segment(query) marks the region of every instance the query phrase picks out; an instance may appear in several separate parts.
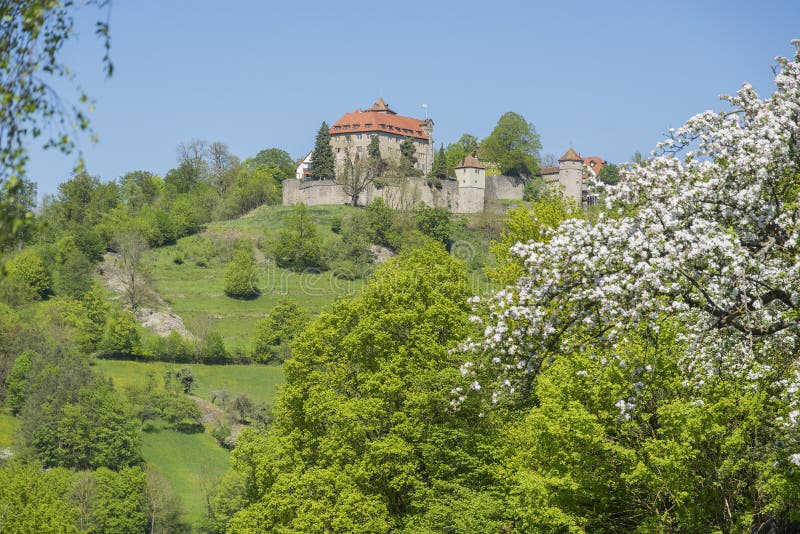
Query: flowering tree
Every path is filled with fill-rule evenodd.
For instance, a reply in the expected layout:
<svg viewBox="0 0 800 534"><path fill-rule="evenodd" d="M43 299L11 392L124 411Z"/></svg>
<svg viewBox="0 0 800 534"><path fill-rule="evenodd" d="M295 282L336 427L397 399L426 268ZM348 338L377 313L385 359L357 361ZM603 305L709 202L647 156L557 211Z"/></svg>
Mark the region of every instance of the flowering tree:
<svg viewBox="0 0 800 534"><path fill-rule="evenodd" d="M800 328L800 42L793 60L777 59L774 95L763 101L747 83L736 95L722 98L731 106L724 112L703 111L669 134L650 159L620 171L620 184L603 187L608 209L594 221L570 218L540 238L510 248L522 268L516 281L487 299L473 298L473 321L485 323L484 335L462 345L468 360L460 367L465 382L454 389L454 407L486 400L495 405L523 407L524 419L511 434L516 456L508 461L519 491L517 507L523 522L595 529L613 522L630 530L738 531L798 527L798 515L790 504L800 497L800 363L796 358Z"/></svg>

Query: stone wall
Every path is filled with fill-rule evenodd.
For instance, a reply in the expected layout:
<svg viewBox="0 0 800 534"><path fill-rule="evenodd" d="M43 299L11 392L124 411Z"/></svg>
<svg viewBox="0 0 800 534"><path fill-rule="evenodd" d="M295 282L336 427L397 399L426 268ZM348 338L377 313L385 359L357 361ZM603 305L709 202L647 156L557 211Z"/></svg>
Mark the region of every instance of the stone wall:
<svg viewBox="0 0 800 534"><path fill-rule="evenodd" d="M486 177L486 189L471 187L459 187L458 182L451 180L441 180L441 187L430 187L424 178L410 177L400 180L396 184L377 187L372 183L359 197L359 205L367 205L377 198L381 198L394 209L406 210L411 209L419 202L435 207L443 207L457 213L470 213L482 211L487 202L503 199L522 199L524 184L517 178L502 176ZM307 205L341 205L349 203L349 198L344 192L340 184L332 180L324 180L301 182L295 179L283 180L283 205L291 205L302 202Z"/></svg>
<svg viewBox="0 0 800 534"><path fill-rule="evenodd" d="M486 189L485 193L487 201L491 201L507 199L514 200L523 200L524 184L523 180L517 177L503 176L486 176Z"/></svg>

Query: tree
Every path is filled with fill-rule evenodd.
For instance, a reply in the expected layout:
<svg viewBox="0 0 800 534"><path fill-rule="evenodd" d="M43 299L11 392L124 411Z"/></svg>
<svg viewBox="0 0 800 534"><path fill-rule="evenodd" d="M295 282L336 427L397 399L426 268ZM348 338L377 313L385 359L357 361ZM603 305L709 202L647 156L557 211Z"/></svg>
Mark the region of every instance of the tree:
<svg viewBox="0 0 800 534"><path fill-rule="evenodd" d="M78 517L78 509L64 498L71 475L66 469L50 469L44 472L37 462L24 463L12 461L3 464L0 468L0 507L3 511L2 522L3 531L12 532L62 533L75 531L75 522Z"/></svg>
<svg viewBox="0 0 800 534"><path fill-rule="evenodd" d="M347 531L351 532L422 531L448 531L447 518L414 520L438 503L437 510L457 508L460 522L476 513L454 505L459 495L476 493L495 478L478 451L485 445L474 422L449 413L448 383L456 374L449 349L469 331L466 300L468 285L463 265L449 256L439 243L430 242L381 265L358 296L337 300L330 311L322 313L295 341L293 357L285 363L286 385L275 405L275 421L265 432L246 428L232 453L234 470L241 484L226 484L220 500L229 515L231 507L239 508L226 527L231 531ZM467 472L478 464L481 475L471 477ZM499 531L498 524L474 531ZM502 502L487 495L487 502Z"/></svg>
<svg viewBox="0 0 800 534"><path fill-rule="evenodd" d="M194 185L206 180L208 173L208 163L207 159L209 148L207 142L199 139L192 139L191 141L179 144L177 148L177 156L179 167L183 169L186 174L185 180L189 188L186 192Z"/></svg>
<svg viewBox="0 0 800 534"><path fill-rule="evenodd" d="M478 141L477 137L467 133L465 133L454 143L448 145L445 150L445 156L447 167L447 176L454 176L454 169L466 155L474 153L478 147Z"/></svg>
<svg viewBox="0 0 800 534"><path fill-rule="evenodd" d="M217 331L213 331L204 336L201 352L204 363L217 364L228 363L230 360L230 355L225 346L221 335Z"/></svg>
<svg viewBox="0 0 800 534"><path fill-rule="evenodd" d="M92 517L92 522L98 532L110 532L130 534L137 534L146 530L145 503L143 499L145 492L145 474L140 467L131 467L115 472L105 468L98 469L94 474L96 482L96 492Z"/></svg>
<svg viewBox="0 0 800 534"><path fill-rule="evenodd" d="M241 424L245 424L247 422L247 418L251 415L254 409L254 403L246 394L242 394L233 399L232 407L238 416L238 419Z"/></svg>
<svg viewBox="0 0 800 534"><path fill-rule="evenodd" d="M25 249L10 260L6 265L6 270L10 278L23 284L27 287L39 298L46 298L52 291L52 282L49 274L41 257L36 252L31 249Z"/></svg>
<svg viewBox="0 0 800 534"><path fill-rule="evenodd" d="M278 148L270 148L259 151L253 158L246 159L244 163L246 167L254 170L260 167L278 171L274 173L275 179L278 183L285 179L294 178L297 164L286 151Z"/></svg>
<svg viewBox="0 0 800 534"><path fill-rule="evenodd" d="M416 228L424 234L440 242L449 250L452 243L451 231L452 233L451 212L446 208L439 208L431 207L421 203L416 207L414 215L414 220Z"/></svg>
<svg viewBox="0 0 800 534"><path fill-rule="evenodd" d="M310 319L309 313L292 300L282 299L270 312L268 316L256 323L255 332L252 341L252 353L256 361L269 362L273 360L282 361L286 359L281 348L287 346L308 323Z"/></svg>
<svg viewBox="0 0 800 534"><path fill-rule="evenodd" d="M419 175L420 171L415 166L417 162L415 145L411 138L406 137L400 144L400 164L401 172L408 176Z"/></svg>
<svg viewBox="0 0 800 534"><path fill-rule="evenodd" d="M31 368L32 360L35 356L34 351L25 351L15 360L12 368L5 381L6 387L6 405L11 408L12 414L17 415L21 409L27 397L29 386L29 379L28 374Z"/></svg>
<svg viewBox="0 0 800 534"><path fill-rule="evenodd" d="M441 144L439 149L434 158L432 168L428 176L432 178L444 179L448 177L447 159L443 144Z"/></svg>
<svg viewBox="0 0 800 534"><path fill-rule="evenodd" d="M619 181L619 170L616 164L609 163L605 163L601 169L598 175L598 179L602 182L607 185L616 185Z"/></svg>
<svg viewBox="0 0 800 534"><path fill-rule="evenodd" d="M142 297L143 287L143 282L140 270L140 264L143 257L148 248L147 244L141 233L135 230L118 233L114 238L113 243L119 255L117 262L125 289L126 304L134 311L138 306Z"/></svg>
<svg viewBox="0 0 800 534"><path fill-rule="evenodd" d="M324 269L324 263L321 255L320 240L313 222L305 205L301 203L296 205L293 211L286 219L284 227L279 233L273 247L273 255L278 266L298 271L318 271Z"/></svg>
<svg viewBox="0 0 800 534"><path fill-rule="evenodd" d="M344 167L340 173L338 180L344 192L350 199L349 204L352 206L358 206L359 197L376 178L376 167L371 163L370 159L363 159L357 154L352 161L350 158L349 150L346 150L345 155Z"/></svg>
<svg viewBox="0 0 800 534"><path fill-rule="evenodd" d="M209 173L212 184L216 189L219 196L223 197L228 189L232 184L236 175L235 169L239 166L238 158L230 154L227 144L220 142L212 142L207 149L209 161Z"/></svg>
<svg viewBox="0 0 800 534"><path fill-rule="evenodd" d="M247 250L237 249L233 251L233 256L226 268L224 290L227 296L234 298L244 299L248 299L256 297L260 294L258 287L258 278L256 264L252 252Z"/></svg>
<svg viewBox="0 0 800 534"><path fill-rule="evenodd" d="M81 297L92 288L92 266L90 261L77 246L72 236L67 236L57 242L53 268L53 289L56 294L76 298Z"/></svg>
<svg viewBox="0 0 800 534"><path fill-rule="evenodd" d="M541 142L532 123L528 122L520 115L513 112L508 112L500 117L496 126L489 136L480 143L479 155L481 160L497 164L504 175L527 177L534 175L538 169L538 157L541 146Z"/></svg>
<svg viewBox="0 0 800 534"><path fill-rule="evenodd" d="M331 180L335 178L334 162L334 158L330 142L330 132L329 127L326 122L323 122L316 136L315 145L311 160L311 171L314 178L320 180L326 179Z"/></svg>
<svg viewBox="0 0 800 534"><path fill-rule="evenodd" d="M183 520L183 509L180 498L165 477L155 468L148 465L145 469L145 483L144 492L146 521L148 526L147 530L148 534L170 533L188 531L188 527Z"/></svg>
<svg viewBox="0 0 800 534"><path fill-rule="evenodd" d="M28 156L26 146L30 141L48 133L49 137L44 143L45 148L56 148L65 153L71 152L75 145L75 133L91 131L86 111L91 107L91 101L85 93L79 90L78 103L67 107L52 86L72 80L70 70L61 58L62 48L74 32L74 13L80 7L74 3L43 2L34 0L4 3L0 34L0 100L4 103L0 112L0 211L0 243L5 243L10 236L18 236L30 221L29 212L23 213L26 193L24 179ZM96 22L95 34L103 40L105 47L103 65L107 77L113 73L113 67L108 52L111 46L107 19ZM84 2L102 8L109 4L103 0Z"/></svg>
<svg viewBox="0 0 800 534"><path fill-rule="evenodd" d="M800 336L797 205L800 80L800 42L793 60L778 59L775 93L762 101L748 83L727 101L725 112L701 112L668 136L651 159L621 170L620 185L603 187L611 212L595 221L567 219L543 241L515 245L512 249L524 268L517 282L474 307L485 331L478 341L465 343L464 383L453 404L485 395L486 405L502 409L531 407L524 438L511 447L523 454L516 466L530 465L521 495L532 522L543 513L559 521L558 529L593 529L614 516L622 530L751 531L770 525L787 530L797 529L798 515L790 504L800 492L800 482L794 474L799 463L796 339ZM597 479L591 471L608 470Z"/></svg>
<svg viewBox="0 0 800 534"><path fill-rule="evenodd" d="M100 346L100 351L104 356L129 358L141 354L141 344L140 337L134 317L129 313L123 312L109 318L107 322L105 331Z"/></svg>

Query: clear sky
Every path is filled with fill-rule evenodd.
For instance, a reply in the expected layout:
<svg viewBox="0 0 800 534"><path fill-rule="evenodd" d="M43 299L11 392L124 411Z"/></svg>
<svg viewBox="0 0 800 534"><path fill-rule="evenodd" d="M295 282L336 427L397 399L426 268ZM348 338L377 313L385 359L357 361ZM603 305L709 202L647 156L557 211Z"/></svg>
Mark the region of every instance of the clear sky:
<svg viewBox="0 0 800 534"><path fill-rule="evenodd" d="M84 89L97 101L91 121L101 140L93 146L86 138L79 141L89 172L109 181L135 169L163 174L176 165L176 145L194 138L225 142L241 159L276 146L297 158L313 147L314 137L322 121L334 122L345 112L370 106L380 95L401 115L425 117L424 103L435 122L434 142L449 144L466 132L484 138L505 111L516 111L537 127L545 153L560 155L571 145L583 155L598 155L612 162L628 161L635 151L649 152L669 127L676 127L700 110L722 108L717 95L734 92L747 80L765 97L771 90L773 57L792 55L791 39L800 37L800 0L635 2L435 1L296 1L114 0L110 18L114 75L106 80L101 69L102 47L91 31L98 12L88 8L79 18L79 34L65 50L65 58ZM28 173L43 193L54 193L58 184L68 178L77 158L33 149Z"/></svg>

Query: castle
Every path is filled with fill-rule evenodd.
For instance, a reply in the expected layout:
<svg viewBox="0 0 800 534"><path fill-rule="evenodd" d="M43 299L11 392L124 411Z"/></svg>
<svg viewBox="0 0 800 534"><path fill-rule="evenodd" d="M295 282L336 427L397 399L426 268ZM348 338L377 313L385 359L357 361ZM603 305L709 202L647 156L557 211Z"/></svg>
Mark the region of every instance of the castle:
<svg viewBox="0 0 800 534"><path fill-rule="evenodd" d="M358 197L358 204L365 205L380 197L394 209L410 209L419 202L436 207L444 207L456 213L474 213L483 211L493 203L504 200L522 200L525 182L522 178L507 176L487 176L486 166L473 155L466 155L455 169L455 180L443 180L434 187L425 178L409 176L390 183L370 183ZM433 162L433 121L429 119L422 120L397 115L381 98L366 111L356 110L346 114L330 127L331 145L334 154L337 176L349 158L365 157L372 137L377 136L382 157L390 161L400 161L400 142L410 138L415 146L416 167L423 175L430 172ZM585 192L584 179L596 175L605 162L598 157L582 158L571 147L559 160L558 166L543 168L539 174L547 183L561 188L564 195L583 206L591 204L593 199ZM337 180L311 180L310 153L298 163L296 178L283 181L283 204L330 205L350 203L350 198Z"/></svg>

